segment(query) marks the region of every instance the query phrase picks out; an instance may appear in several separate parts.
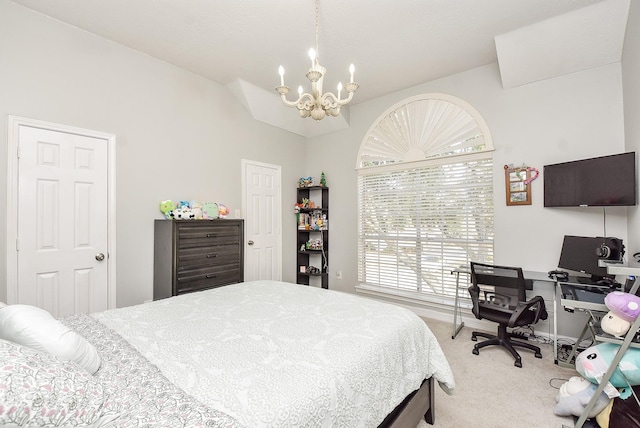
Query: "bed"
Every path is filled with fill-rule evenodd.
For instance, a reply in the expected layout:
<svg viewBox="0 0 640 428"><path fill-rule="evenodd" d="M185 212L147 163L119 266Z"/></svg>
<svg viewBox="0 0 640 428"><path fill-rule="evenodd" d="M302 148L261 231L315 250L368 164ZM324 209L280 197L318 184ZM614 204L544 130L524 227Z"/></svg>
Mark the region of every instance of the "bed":
<svg viewBox="0 0 640 428"><path fill-rule="evenodd" d="M436 382L450 395L456 386L450 367L436 339L423 321L409 310L352 294L274 281L253 281L178 296L134 306L85 315L76 315L62 319L61 323L97 354L99 368L92 374L62 357L36 351L38 358L50 358L68 365L67 370L79 370L74 379L80 379L84 393L91 392L92 401L83 396L73 395L75 407L57 418L78 426L107 427L288 427L415 427L422 417L433 423L434 387ZM13 349L15 337L3 337L4 346L0 350L0 375L10 380L17 365L6 364L14 353L27 358L31 347ZM10 414L5 403L0 402L0 423L17 425L33 419L33 402L28 412ZM45 397L45 407L55 417L55 405ZM11 306L0 310L0 336L5 334L2 313ZM0 386L0 399L7 396L7 389ZM9 398L15 398L18 391L10 391ZM71 413L80 417L68 422ZM56 419L40 417L40 422ZM79 411L79 403L88 407Z"/></svg>

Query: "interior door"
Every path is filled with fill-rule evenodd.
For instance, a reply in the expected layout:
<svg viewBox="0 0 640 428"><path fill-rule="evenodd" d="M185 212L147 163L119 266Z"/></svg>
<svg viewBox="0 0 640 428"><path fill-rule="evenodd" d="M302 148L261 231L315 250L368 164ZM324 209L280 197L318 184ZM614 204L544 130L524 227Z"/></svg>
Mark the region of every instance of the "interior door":
<svg viewBox="0 0 640 428"><path fill-rule="evenodd" d="M104 310L113 306L114 292L109 283L108 243L109 220L108 191L109 139L32 126L17 126L17 178L16 253L16 286L7 290L9 303L28 304L44 308L57 317L78 313L89 313Z"/></svg>
<svg viewBox="0 0 640 428"><path fill-rule="evenodd" d="M242 164L243 178L243 208L245 223L245 281L262 279L271 280L282 280L282 238L281 189L280 170L279 166L243 160Z"/></svg>

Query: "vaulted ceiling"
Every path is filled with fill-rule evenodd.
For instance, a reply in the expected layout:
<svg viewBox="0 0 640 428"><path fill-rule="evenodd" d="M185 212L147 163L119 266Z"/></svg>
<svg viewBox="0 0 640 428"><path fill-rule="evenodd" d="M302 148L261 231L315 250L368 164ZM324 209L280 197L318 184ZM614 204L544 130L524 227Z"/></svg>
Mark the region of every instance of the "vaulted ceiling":
<svg viewBox="0 0 640 428"><path fill-rule="evenodd" d="M108 0L98 1L76 0L12 0L19 4L69 24L145 53L230 87L250 110L255 108L252 91L262 91L261 96L278 101L274 88L279 84L278 65L286 68L285 82L293 89L302 84L310 87L304 76L310 64L306 52L315 45L314 20L314 0ZM338 82L348 80L348 64L355 63L355 80L361 85L352 103L358 103L425 82L497 61L496 37L595 4L610 4L610 0L319 0L319 59L327 69L324 88L334 90ZM522 42L516 38L503 45L504 49L517 49ZM286 114L300 123L296 110L282 107ZM299 127L291 131L309 136L309 130ZM549 41L542 32L539 38L543 45ZM529 37L537 39L535 27ZM525 58L540 54L532 51Z"/></svg>

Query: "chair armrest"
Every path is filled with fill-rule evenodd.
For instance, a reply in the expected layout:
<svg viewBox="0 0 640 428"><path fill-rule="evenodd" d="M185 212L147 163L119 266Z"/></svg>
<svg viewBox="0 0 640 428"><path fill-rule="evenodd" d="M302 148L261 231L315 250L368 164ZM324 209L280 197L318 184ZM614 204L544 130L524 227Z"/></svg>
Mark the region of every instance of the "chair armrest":
<svg viewBox="0 0 640 428"><path fill-rule="evenodd" d="M531 324L534 324L540 319L546 320L548 316L545 305L544 300L541 296L536 296L531 299L525 302L519 302L509 320L508 326L512 327L516 326L517 322L521 316L525 314L528 310L534 311L535 313L534 319Z"/></svg>

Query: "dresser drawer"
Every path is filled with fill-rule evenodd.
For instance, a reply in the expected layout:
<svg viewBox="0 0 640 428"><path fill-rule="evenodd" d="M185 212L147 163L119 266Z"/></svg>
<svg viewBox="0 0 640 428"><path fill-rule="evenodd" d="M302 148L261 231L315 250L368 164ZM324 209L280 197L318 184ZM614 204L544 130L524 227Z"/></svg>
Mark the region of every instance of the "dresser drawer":
<svg viewBox="0 0 640 428"><path fill-rule="evenodd" d="M177 261L177 268L179 269L213 265L227 265L233 263L240 264L240 249L238 244L224 244L207 247L198 247L182 248L178 250Z"/></svg>
<svg viewBox="0 0 640 428"><path fill-rule="evenodd" d="M187 225L181 225L178 230L178 240L179 248L191 248L215 245L228 244L239 244L240 235L238 226L231 224L227 225L207 225L199 227Z"/></svg>
<svg viewBox="0 0 640 428"><path fill-rule="evenodd" d="M181 293L201 290L234 283L241 282L241 272L239 263L225 266L218 266L205 268L193 269L178 272L177 277L177 294Z"/></svg>

